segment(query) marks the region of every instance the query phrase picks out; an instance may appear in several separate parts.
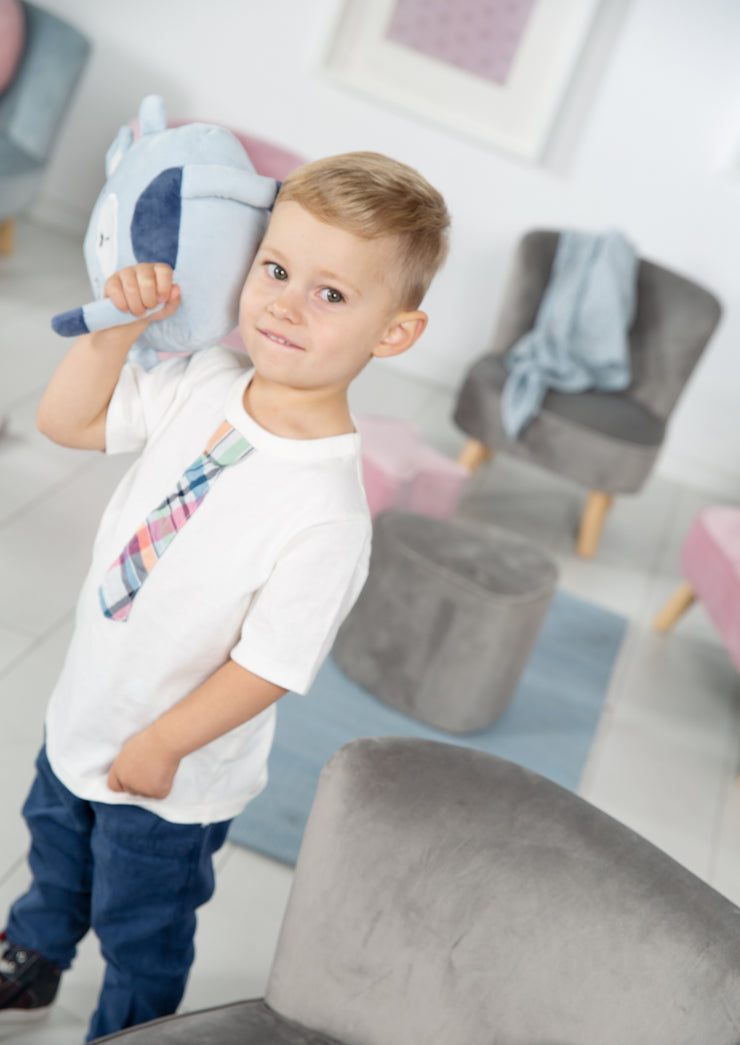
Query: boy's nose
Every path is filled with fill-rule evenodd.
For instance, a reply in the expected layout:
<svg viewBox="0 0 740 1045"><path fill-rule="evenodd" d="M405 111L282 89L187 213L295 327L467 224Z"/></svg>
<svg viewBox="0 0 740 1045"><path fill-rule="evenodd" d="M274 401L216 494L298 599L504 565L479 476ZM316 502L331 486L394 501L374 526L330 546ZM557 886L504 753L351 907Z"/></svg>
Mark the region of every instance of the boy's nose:
<svg viewBox="0 0 740 1045"><path fill-rule="evenodd" d="M269 305L269 309L275 317L292 322L297 322L300 318L300 312L298 306L290 292L286 291L276 296Z"/></svg>

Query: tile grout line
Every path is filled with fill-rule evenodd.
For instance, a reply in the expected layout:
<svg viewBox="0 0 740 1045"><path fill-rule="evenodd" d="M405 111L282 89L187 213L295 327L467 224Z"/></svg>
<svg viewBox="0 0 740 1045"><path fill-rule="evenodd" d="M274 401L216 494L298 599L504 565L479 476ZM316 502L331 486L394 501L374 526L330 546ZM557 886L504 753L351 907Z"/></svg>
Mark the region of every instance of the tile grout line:
<svg viewBox="0 0 740 1045"><path fill-rule="evenodd" d="M73 618L75 611L75 605L73 605L40 633L32 638L30 644L0 669L0 683L17 668L24 659L30 656L52 636L55 631L59 630L67 624L69 620Z"/></svg>
<svg viewBox="0 0 740 1045"><path fill-rule="evenodd" d="M15 398L6 403L3 409L6 414L10 414L11 411L27 405L30 400L35 397L40 397L46 386L46 382L35 387L31 390L25 391Z"/></svg>
<svg viewBox="0 0 740 1045"><path fill-rule="evenodd" d="M602 753L608 745L610 735L613 730L615 717L619 703L619 694L624 690L624 679L628 676L640 639L641 628L637 622L628 620L624 638L606 692L600 718L587 760L576 792L588 801L594 801L590 798Z"/></svg>
<svg viewBox="0 0 740 1045"><path fill-rule="evenodd" d="M83 473L92 469L97 464L97 460L89 458L80 462L79 466L45 487L45 489L23 505L0 520L0 530L6 526L10 525L20 519L30 511L35 510L48 498L58 493L64 486L69 484L72 480L80 477Z"/></svg>
<svg viewBox="0 0 740 1045"><path fill-rule="evenodd" d="M712 822L708 859L708 882L714 885L718 876L720 853L726 809L734 793L740 786L738 751L740 747L740 718L730 710L728 715L731 724L726 733L725 756L723 760L724 775L730 778L724 785L719 785ZM740 698L740 686L736 695Z"/></svg>
<svg viewBox="0 0 740 1045"><path fill-rule="evenodd" d="M25 853L15 859L8 869L4 872L0 873L0 888L7 884L12 877L21 866L25 864L27 858Z"/></svg>
<svg viewBox="0 0 740 1045"><path fill-rule="evenodd" d="M659 569L665 547L674 528L674 524L679 502L681 498L681 493L679 487L672 487L672 511L667 512L661 532L662 539L655 539L652 553L649 558L646 571L645 583L638 613L639 619L644 621L651 613L652 599L659 582ZM652 615L645 625L649 628L652 620Z"/></svg>

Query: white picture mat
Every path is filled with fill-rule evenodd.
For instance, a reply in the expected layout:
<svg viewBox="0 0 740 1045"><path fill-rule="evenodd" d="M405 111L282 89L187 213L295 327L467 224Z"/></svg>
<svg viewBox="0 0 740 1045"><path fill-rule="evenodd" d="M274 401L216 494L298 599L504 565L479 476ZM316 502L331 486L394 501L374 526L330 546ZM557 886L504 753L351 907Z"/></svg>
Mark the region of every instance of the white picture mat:
<svg viewBox="0 0 740 1045"><path fill-rule="evenodd" d="M531 160L539 157L571 74L588 34L599 0L537 0L530 15L506 83L501 86L384 38L396 0L345 0L339 7L337 24L325 58L326 68L344 82L396 105L412 110L418 115Z"/></svg>

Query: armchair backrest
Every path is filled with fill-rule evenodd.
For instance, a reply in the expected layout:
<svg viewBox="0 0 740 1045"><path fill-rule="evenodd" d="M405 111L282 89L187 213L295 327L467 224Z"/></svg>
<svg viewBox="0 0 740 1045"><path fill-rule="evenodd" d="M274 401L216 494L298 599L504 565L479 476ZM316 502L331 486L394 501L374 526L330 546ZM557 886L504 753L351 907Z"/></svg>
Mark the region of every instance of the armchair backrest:
<svg viewBox="0 0 740 1045"><path fill-rule="evenodd" d="M267 1004L283 1016L348 1045L526 1045L624 1045L625 1041L655 1045L736 1045L740 1038L740 910L644 839L569 792L520 767L472 749L412 739L378 738L350 742L336 754L323 772L303 844L266 996Z"/></svg>
<svg viewBox="0 0 740 1045"><path fill-rule="evenodd" d="M38 161L44 161L49 156L74 89L88 56L90 45L84 35L60 18L24 0L23 6L26 17L26 39L24 53L12 83L0 99L0 132L24 152Z"/></svg>
<svg viewBox="0 0 740 1045"><path fill-rule="evenodd" d="M629 335L632 382L627 394L664 421L669 416L721 317L721 306L716 297L698 284L654 263L641 259L637 276L637 309ZM544 291L548 283L559 240L559 232L551 230L535 230L523 236L516 249L502 299L502 305L492 348L492 354L501 355L508 351L521 336L533 327Z"/></svg>

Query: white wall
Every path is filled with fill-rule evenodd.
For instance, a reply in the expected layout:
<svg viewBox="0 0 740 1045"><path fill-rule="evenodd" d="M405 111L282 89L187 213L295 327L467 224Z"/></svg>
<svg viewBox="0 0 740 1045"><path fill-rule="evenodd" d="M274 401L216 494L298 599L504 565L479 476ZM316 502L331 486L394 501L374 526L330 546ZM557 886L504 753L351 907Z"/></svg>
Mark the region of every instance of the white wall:
<svg viewBox="0 0 740 1045"><path fill-rule="evenodd" d="M433 321L420 344L395 364L432 381L456 387L469 362L487 350L511 248L528 227L574 225L597 230L616 226L627 234L643 255L674 268L713 289L725 305L725 316L676 413L659 464L661 473L722 494L740 492L740 264L740 4L735 0L603 0L595 29L543 162L530 165L337 86L321 69L320 59L338 9L339 0L132 0L36 0L89 33L95 50L62 135L36 216L81 232L103 179L103 156L118 126L134 113L143 94L162 93L170 114L221 122L274 140L310 158L354 148L382 150L416 166L445 194L454 219L451 257L426 300Z"/></svg>

